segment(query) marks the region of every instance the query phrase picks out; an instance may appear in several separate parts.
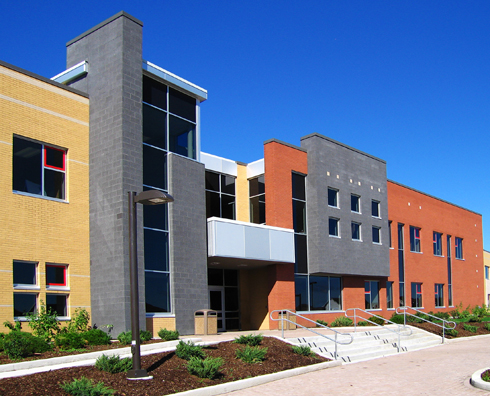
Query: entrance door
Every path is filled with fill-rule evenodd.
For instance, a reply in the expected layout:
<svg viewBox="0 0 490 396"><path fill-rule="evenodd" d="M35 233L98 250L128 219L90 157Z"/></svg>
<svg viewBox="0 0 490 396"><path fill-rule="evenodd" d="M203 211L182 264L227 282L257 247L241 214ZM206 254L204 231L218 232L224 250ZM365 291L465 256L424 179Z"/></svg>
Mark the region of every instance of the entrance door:
<svg viewBox="0 0 490 396"><path fill-rule="evenodd" d="M217 325L218 331L225 331L224 310L224 287L214 286L209 286L209 295L210 309L217 312Z"/></svg>

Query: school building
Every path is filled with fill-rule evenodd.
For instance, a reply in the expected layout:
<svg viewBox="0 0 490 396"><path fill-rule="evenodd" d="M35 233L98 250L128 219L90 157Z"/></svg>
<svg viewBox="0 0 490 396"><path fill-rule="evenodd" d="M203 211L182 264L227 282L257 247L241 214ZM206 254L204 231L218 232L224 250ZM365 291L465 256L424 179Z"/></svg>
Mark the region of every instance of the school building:
<svg viewBox="0 0 490 396"><path fill-rule="evenodd" d="M44 302L66 320L78 306L90 310L93 325L114 325L113 334L130 329L128 193L154 189L170 193L175 200L167 205L137 206L140 324L155 333L161 328L176 329L183 334L194 334L194 312L208 307L217 311L219 330L278 328L269 316L272 311L289 309L314 320L331 321L349 308L359 308L389 318L400 304L432 311L450 311L455 305L480 305L486 302L481 215L387 179L385 161L314 132L301 138L298 146L275 139L264 142L264 158L247 164L201 152L200 105L208 99L206 90L142 58L142 22L122 11L67 43L67 69L50 80L0 62L0 146L3 150L2 217L0 268L1 294L0 320L22 320Z"/></svg>

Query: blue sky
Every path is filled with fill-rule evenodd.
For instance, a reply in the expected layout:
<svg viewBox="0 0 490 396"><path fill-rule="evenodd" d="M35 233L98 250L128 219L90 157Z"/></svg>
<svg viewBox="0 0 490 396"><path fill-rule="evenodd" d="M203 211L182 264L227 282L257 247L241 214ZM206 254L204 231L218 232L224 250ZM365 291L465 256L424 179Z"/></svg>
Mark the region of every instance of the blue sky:
<svg viewBox="0 0 490 396"><path fill-rule="evenodd" d="M386 160L389 178L393 180L483 214L485 249L490 250L489 166L490 94L490 1L484 1L286 1L104 1L64 2L53 0L44 2L28 0L3 4L0 29L0 59L49 78L65 69L66 42L123 9L144 22L144 58L208 90L209 98L202 106L202 150L239 161L250 162L263 157L263 141L273 137L299 146L299 138L314 131Z"/></svg>

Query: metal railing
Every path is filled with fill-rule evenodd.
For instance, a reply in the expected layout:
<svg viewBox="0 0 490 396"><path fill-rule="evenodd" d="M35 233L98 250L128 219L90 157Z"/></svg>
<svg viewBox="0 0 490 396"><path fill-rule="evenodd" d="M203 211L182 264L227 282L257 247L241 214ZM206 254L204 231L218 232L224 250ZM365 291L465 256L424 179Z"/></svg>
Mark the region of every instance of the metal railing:
<svg viewBox="0 0 490 396"><path fill-rule="evenodd" d="M456 323L452 321L448 321L431 314L426 313L421 310L411 307L405 306L403 307L399 307L395 310L397 314L403 314L404 318L404 327L406 324L406 316L408 315L432 324L442 328L442 343L444 343L445 337L445 330L451 330L456 327ZM428 316L435 319L435 320L442 321L442 325L438 323L428 320L421 316L407 312L408 309L410 309L424 315L424 316ZM445 325L448 324L448 326Z"/></svg>
<svg viewBox="0 0 490 396"><path fill-rule="evenodd" d="M335 346L334 357L336 361L338 357L337 348L338 344L345 345L351 344L353 342L353 338L352 334L348 333L344 333L322 324L318 323L313 320L289 310L275 310L270 313L270 319L274 321L281 321L282 338L285 338L284 335L285 322L293 324L309 331L329 340L334 342ZM309 327L304 326L290 319L290 315L294 316L315 324L315 325L320 327L325 328L334 332L334 339L324 334L318 332ZM338 335L343 336L348 336L349 338L348 342L343 341L338 339ZM275 312L279 313L277 320L273 316Z"/></svg>
<svg viewBox="0 0 490 396"><path fill-rule="evenodd" d="M354 323L355 333L357 330L357 319L359 318L367 322L377 326L382 327L387 330L396 334L397 334L398 338L397 348L397 352L400 352L401 344L401 336L410 336L413 332L411 328L404 325L402 326L383 317L359 308L350 308L345 310L345 317L354 319ZM366 314L370 317L376 317L384 320L384 321L394 325L398 328L395 330L391 329L373 321L358 314L358 310L359 311ZM350 311L354 311L353 317L347 313ZM402 332L407 332L407 334L402 334Z"/></svg>

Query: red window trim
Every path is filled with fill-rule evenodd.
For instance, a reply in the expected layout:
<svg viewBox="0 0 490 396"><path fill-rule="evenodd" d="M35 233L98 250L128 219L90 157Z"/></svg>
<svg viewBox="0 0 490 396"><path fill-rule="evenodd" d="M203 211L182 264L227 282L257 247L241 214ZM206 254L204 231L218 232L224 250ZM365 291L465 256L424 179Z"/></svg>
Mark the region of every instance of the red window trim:
<svg viewBox="0 0 490 396"><path fill-rule="evenodd" d="M48 283L47 278L46 279L46 285L49 286L66 286L66 272L67 266L63 265L57 265L47 264L46 267L46 278L47 276L47 268L50 267L54 267L63 268L63 272L64 282L63 284L53 283Z"/></svg>
<svg viewBox="0 0 490 396"><path fill-rule="evenodd" d="M65 171L66 153L66 151L61 149L55 148L50 146L44 145L43 149L44 153L44 167L58 170ZM46 161L47 157L46 153L46 149L50 149L62 152L63 154L63 165L61 168L52 165L48 165Z"/></svg>

